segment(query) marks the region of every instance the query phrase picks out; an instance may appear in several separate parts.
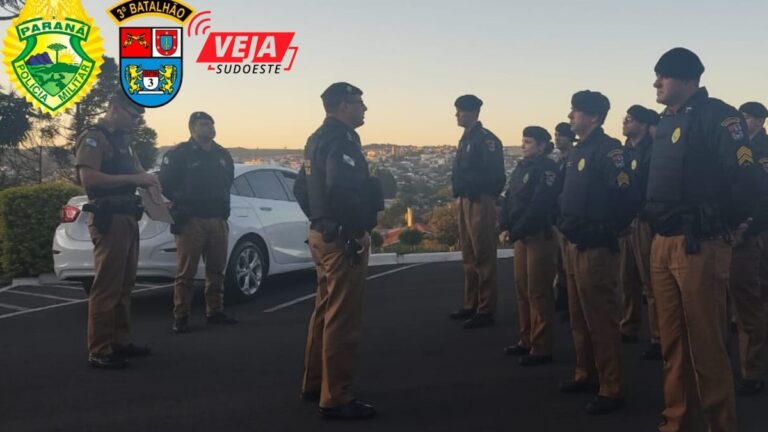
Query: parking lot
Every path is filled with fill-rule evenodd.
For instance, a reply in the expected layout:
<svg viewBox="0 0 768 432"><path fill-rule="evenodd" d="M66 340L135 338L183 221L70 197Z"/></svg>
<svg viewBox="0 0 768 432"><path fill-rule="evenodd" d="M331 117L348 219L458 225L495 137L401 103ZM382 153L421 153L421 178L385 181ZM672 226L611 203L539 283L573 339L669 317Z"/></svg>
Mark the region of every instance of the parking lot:
<svg viewBox="0 0 768 432"><path fill-rule="evenodd" d="M177 336L171 332L171 287L167 282L137 286L132 309L134 342L151 345L153 356L132 360L130 368L120 371L93 370L86 367L85 326L87 305L80 287L69 283L14 287L0 292L0 431L24 432L137 431L393 431L654 431L662 409L661 364L641 359L644 343L624 345L623 368L627 389L627 408L613 415L594 418L581 411L589 395L567 396L558 393L557 382L572 376L573 360L572 341L567 323L557 322L555 362L543 368L525 369L501 353L504 346L516 342L515 306L512 288L512 259L499 260L500 301L496 327L467 331L446 316L461 303L463 270L458 262L373 267L367 285L356 390L359 398L375 402L380 415L369 423L327 423L317 419L315 406L299 401L304 345L314 289L314 273L305 271L274 277L252 302L227 306L227 312L242 321L236 327L205 326L202 295L193 302L192 333ZM741 432L762 432L768 429L767 396L737 399Z"/></svg>

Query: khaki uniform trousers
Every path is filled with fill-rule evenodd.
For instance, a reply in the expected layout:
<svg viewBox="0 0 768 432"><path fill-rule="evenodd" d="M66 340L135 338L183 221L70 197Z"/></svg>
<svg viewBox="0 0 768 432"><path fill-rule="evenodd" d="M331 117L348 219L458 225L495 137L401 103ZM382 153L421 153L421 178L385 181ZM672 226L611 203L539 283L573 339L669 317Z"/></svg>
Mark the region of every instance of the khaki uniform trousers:
<svg viewBox="0 0 768 432"><path fill-rule="evenodd" d="M628 336L638 336L640 332L642 321L642 306L643 288L632 245L631 238L635 234L631 233L619 238L619 283L623 309L622 317L620 323L621 334Z"/></svg>
<svg viewBox="0 0 768 432"><path fill-rule="evenodd" d="M760 265L762 254L759 237L748 237L744 242L733 248L730 272L730 293L736 313L738 327L739 347L742 379L761 380L765 367L766 322L765 302L760 281Z"/></svg>
<svg viewBox="0 0 768 432"><path fill-rule="evenodd" d="M494 201L490 196L482 195L479 202L473 202L466 198L460 198L458 220L459 236L462 253L465 281L465 287L464 308L475 310L479 313L495 314L497 304L497 243L496 226L497 216Z"/></svg>
<svg viewBox="0 0 768 432"><path fill-rule="evenodd" d="M555 226L554 230L557 240L557 249L555 253L556 257L556 278L554 284L557 292L556 305L558 309L568 310L568 301L566 261L567 251L566 253L567 241L564 235Z"/></svg>
<svg viewBox="0 0 768 432"><path fill-rule="evenodd" d="M102 356L111 354L114 347L123 346L129 344L130 322L130 295L135 283L139 249L139 237L137 221L133 215L114 214L108 233L102 234L89 223L89 230L94 246L94 263L95 277L89 294L87 334L89 355L94 356Z"/></svg>
<svg viewBox="0 0 768 432"><path fill-rule="evenodd" d="M634 229L630 238L632 250L635 258L635 261L647 303L649 324L650 342L656 344L660 343L658 316L656 302L650 273L651 245L653 237L650 225L642 220L636 219L633 224Z"/></svg>
<svg viewBox="0 0 768 432"><path fill-rule="evenodd" d="M201 218L193 217L182 228L180 233L175 236L177 248L178 265L174 291L174 319L186 318L190 315L194 278L197 272L199 261L202 256L205 264L205 285L206 315L211 316L223 311L223 284L226 265L229 229L227 220L222 218Z"/></svg>
<svg viewBox="0 0 768 432"><path fill-rule="evenodd" d="M618 274L617 270L618 254L613 253L607 248L596 248L580 251L575 244L569 242L567 246L567 261L570 319L576 354L576 367L574 379L578 381L600 381L599 395L612 398L622 397L622 388L620 364L621 340L619 326L619 310L617 290Z"/></svg>
<svg viewBox="0 0 768 432"><path fill-rule="evenodd" d="M351 266L350 261L344 254L343 244L338 240L332 243L326 243L321 233L311 230L309 237L310 252L316 265L317 279L317 293L315 301L315 307L310 319L305 354L305 365L302 388L304 392L320 391L320 407L329 408L348 403L353 399L352 390L354 372L357 361L362 312L363 294L368 265L369 249L364 251L359 264Z"/></svg>
<svg viewBox="0 0 768 432"><path fill-rule="evenodd" d="M731 246L722 240L701 241L701 252L689 256L685 252L685 241L682 235L668 237L657 235L653 238L651 260L651 274L658 312L662 354L664 360L663 375L665 403L663 414L666 423L658 429L663 432L686 432L694 430L696 416L693 408L697 397L711 432L733 432L737 430L733 381L730 362L726 346L726 295L731 257Z"/></svg>
<svg viewBox="0 0 768 432"><path fill-rule="evenodd" d="M531 348L531 354L538 355L552 355L553 349L553 335L554 295L552 286L556 270L555 252L557 248L557 240L552 229L547 236L543 233L516 241L514 245L514 278L517 296L520 337L519 345Z"/></svg>

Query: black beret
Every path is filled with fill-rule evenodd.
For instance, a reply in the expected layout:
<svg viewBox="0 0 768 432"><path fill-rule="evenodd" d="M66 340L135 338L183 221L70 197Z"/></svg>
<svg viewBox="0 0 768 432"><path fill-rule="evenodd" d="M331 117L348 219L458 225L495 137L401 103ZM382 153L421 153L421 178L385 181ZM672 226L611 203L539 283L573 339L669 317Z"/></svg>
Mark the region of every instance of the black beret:
<svg viewBox="0 0 768 432"><path fill-rule="evenodd" d="M457 98L454 104L457 109L464 111L479 111L483 103L481 99L473 95L464 95Z"/></svg>
<svg viewBox="0 0 768 432"><path fill-rule="evenodd" d="M633 105L626 111L630 116L638 122L647 125L652 125L654 120L654 112L640 105ZM658 117L657 113L655 117Z"/></svg>
<svg viewBox="0 0 768 432"><path fill-rule="evenodd" d="M556 133L563 136L570 138L571 140L575 140L576 136L574 132L572 130L570 124L565 122L560 122L562 123L557 124L555 128Z"/></svg>
<svg viewBox="0 0 768 432"><path fill-rule="evenodd" d="M585 90L576 93L572 96L571 105L574 109L588 114L602 116L606 116L610 108L610 103L607 97L599 92L594 92L589 90Z"/></svg>
<svg viewBox="0 0 768 432"><path fill-rule="evenodd" d="M688 49L678 47L670 50L661 56L654 69L657 74L663 76L676 79L699 79L704 72L705 68L698 56Z"/></svg>
<svg viewBox="0 0 768 432"><path fill-rule="evenodd" d="M660 120L660 116L656 111L651 109L647 109L648 112L650 116L650 120L649 125L654 126L658 125L658 124Z"/></svg>
<svg viewBox="0 0 768 432"><path fill-rule="evenodd" d="M355 86L345 82L337 82L330 85L321 95L321 99L324 101L338 99L340 100L347 96L354 95L361 95L363 94L362 90Z"/></svg>
<svg viewBox="0 0 768 432"><path fill-rule="evenodd" d="M549 132L545 129L539 126L527 126L523 131L523 137L533 138L540 143L546 143L551 140L551 136Z"/></svg>
<svg viewBox="0 0 768 432"><path fill-rule="evenodd" d="M762 119L768 117L768 109L762 104L758 102L747 102L742 105L739 109L740 112L747 114L755 118Z"/></svg>
<svg viewBox="0 0 768 432"><path fill-rule="evenodd" d="M214 119L208 114L206 112L198 111L199 112L194 112L190 115L188 124L191 125L200 120L209 120L214 123Z"/></svg>
<svg viewBox="0 0 768 432"><path fill-rule="evenodd" d="M114 105L131 110L138 114L142 114L145 113L145 109L143 106L139 105L132 100L121 90L114 93L110 100L110 104Z"/></svg>

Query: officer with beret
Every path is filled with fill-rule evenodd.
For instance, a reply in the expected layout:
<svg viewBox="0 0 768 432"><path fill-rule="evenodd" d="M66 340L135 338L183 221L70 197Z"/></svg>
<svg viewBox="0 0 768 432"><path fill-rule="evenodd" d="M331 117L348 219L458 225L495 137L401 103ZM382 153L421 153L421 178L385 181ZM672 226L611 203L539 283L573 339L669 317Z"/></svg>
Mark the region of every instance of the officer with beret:
<svg viewBox="0 0 768 432"><path fill-rule="evenodd" d="M737 392L743 395L755 395L761 393L764 388L763 375L765 371L767 316L765 305L768 300L765 287L761 287L760 273L761 269L761 260L768 257L767 245L768 233L763 227L757 235L744 237L738 244L734 244L730 273L731 273L729 288L735 310L738 329L742 380ZM768 115L766 107L758 102L747 102L739 108L745 119L752 150L755 152L755 159L760 169L768 176L768 138L764 129L765 119ZM765 179L763 184L768 184Z"/></svg>
<svg viewBox="0 0 768 432"><path fill-rule="evenodd" d="M728 230L736 230L736 235L747 237L757 234L747 219L754 210L760 195L753 192L760 186L760 176L749 140L744 119L734 107L709 96L707 90L699 85L704 66L696 54L686 48L674 48L662 55L655 66L657 102L666 106L658 127L652 149L644 213L656 234L653 240L651 256L651 280L657 305L663 362L665 406L659 431L693 431L695 416L687 398L696 394L711 432L737 431L733 380L726 342L726 294L732 250L728 240Z"/></svg>
<svg viewBox="0 0 768 432"><path fill-rule="evenodd" d="M384 208L380 184L376 178L370 176L367 162L362 151L360 137L354 130L363 125L367 108L362 99L363 92L358 88L345 82L331 84L321 95L326 117L322 125L309 137L304 152L304 162L294 187L294 194L311 223L308 243L317 271L317 293L314 311L310 319L305 355L305 365L301 397L305 401L319 401L321 418L350 420L371 418L377 413L372 405L355 399L352 393L353 374L357 359L362 311L363 293L368 263L371 231L377 223L377 213Z"/></svg>
<svg viewBox="0 0 768 432"><path fill-rule="evenodd" d="M661 360L656 304L650 280L650 252L652 236L650 227L639 211L643 204L639 202L635 219L627 233L620 238L620 281L623 303L623 313L620 325L623 342L635 342L639 340L639 333L642 320L642 298L644 294L647 301L650 333L650 345L643 353L643 357L649 360ZM651 125L657 123L658 113L639 105L633 105L628 109L623 121L623 135L627 138L625 142L625 151L635 180L639 198L644 197L647 183L651 152L653 141L650 132Z"/></svg>
<svg viewBox="0 0 768 432"><path fill-rule="evenodd" d="M188 125L191 137L188 141L178 144L164 155L160 171L160 179L165 196L172 202L171 213L174 218L173 230L177 247L177 274L174 288L173 331L178 334L188 332L194 279L201 256L205 264L206 323L210 324L237 325L237 320L223 313L224 281L228 250L230 203L230 191L234 178L234 164L228 150L214 141L216 134L213 117L204 112L193 112L189 118Z"/></svg>
<svg viewBox="0 0 768 432"><path fill-rule="evenodd" d="M495 226L497 218L495 202L504 187L506 179L502 143L493 133L484 127L478 119L482 101L474 95L462 95L455 102L457 124L464 129L453 164L452 179L453 193L459 200L458 229L465 275L463 307L450 314L451 319L464 320L463 327L469 329L493 325L497 301L497 276L496 272L497 252L497 238Z"/></svg>
<svg viewBox="0 0 768 432"><path fill-rule="evenodd" d="M602 127L610 107L609 100L599 92L585 90L573 94L569 116L572 130L579 136L579 143L571 153L567 162L564 187L561 199L561 217L558 226L567 239L569 304L572 331L576 353L575 379L562 382L560 389L565 393L598 392L597 396L585 407L588 414L610 413L624 405L620 366L621 342L618 319L619 309L615 292L618 280L618 234L628 227L634 215L635 198L633 194L631 172L619 141L606 135Z"/></svg>
<svg viewBox="0 0 768 432"><path fill-rule="evenodd" d="M555 286L557 294L555 309L562 312L562 321L569 321L568 306L567 274L566 272L565 253L566 239L555 225L555 230L558 241L558 249L556 252L556 272ZM558 151L558 157L554 159L558 164L559 175L558 176L558 196L562 191L565 167L568 157L573 148L576 137L569 123L561 122L556 125L555 130L555 146ZM553 222L556 224L557 219L559 216L559 205L558 203L557 213Z"/></svg>
<svg viewBox="0 0 768 432"><path fill-rule="evenodd" d="M87 335L89 356L88 363L92 368L119 369L127 366L126 358L150 355L150 348L137 346L130 342L130 296L135 282L138 257L139 234L137 221L142 217L143 209L136 193L136 187L148 188L159 196L159 183L156 177L145 172L126 136L135 130L137 121L144 112L144 108L131 101L121 91L112 97L105 116L93 126L85 130L77 139L75 164L79 178L90 200L82 209L89 213L88 226L93 245L95 275L89 294Z"/></svg>
<svg viewBox="0 0 768 432"><path fill-rule="evenodd" d="M552 288L555 272L557 241L553 229L559 183L559 170L557 164L548 156L552 149L551 136L543 127L530 126L523 129L522 152L523 158L511 175L499 220L501 232L499 241L514 243L514 281L517 297L520 339L516 344L504 349L507 355L521 355L519 363L524 366L537 366L552 362L553 335L554 294Z"/></svg>

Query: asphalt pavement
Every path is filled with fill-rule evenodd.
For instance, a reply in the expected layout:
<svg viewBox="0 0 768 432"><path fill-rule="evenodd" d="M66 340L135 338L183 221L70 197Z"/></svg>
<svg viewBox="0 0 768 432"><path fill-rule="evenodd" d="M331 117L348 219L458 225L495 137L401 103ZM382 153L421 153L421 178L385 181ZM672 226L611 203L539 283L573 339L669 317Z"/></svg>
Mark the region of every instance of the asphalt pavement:
<svg viewBox="0 0 768 432"><path fill-rule="evenodd" d="M379 415L372 421L347 423L318 420L316 406L299 400L305 338L314 289L314 272L306 271L274 277L254 301L227 306L226 312L242 321L238 326L206 326L201 292L194 301L191 333L176 336L171 330L172 289L166 284L140 285L133 299L133 334L135 343L151 345L154 355L132 361L129 369L118 371L93 370L86 366L85 329L87 303L77 286L66 284L38 287L18 287L0 292L0 432L61 432L288 431L598 431L655 432L663 404L661 388L661 363L641 359L648 340L623 347L623 368L628 406L619 412L596 418L581 411L591 396L558 393L558 381L572 377L574 356L568 324L557 322L555 363L534 369L519 367L513 358L502 355L503 346L517 342L511 259L499 260L500 299L495 327L464 331L458 322L447 320L448 313L461 305L463 277L460 262L372 268L365 296L362 340L356 387L359 399L375 402ZM755 398L737 398L740 432L765 432L768 428L768 394Z"/></svg>

